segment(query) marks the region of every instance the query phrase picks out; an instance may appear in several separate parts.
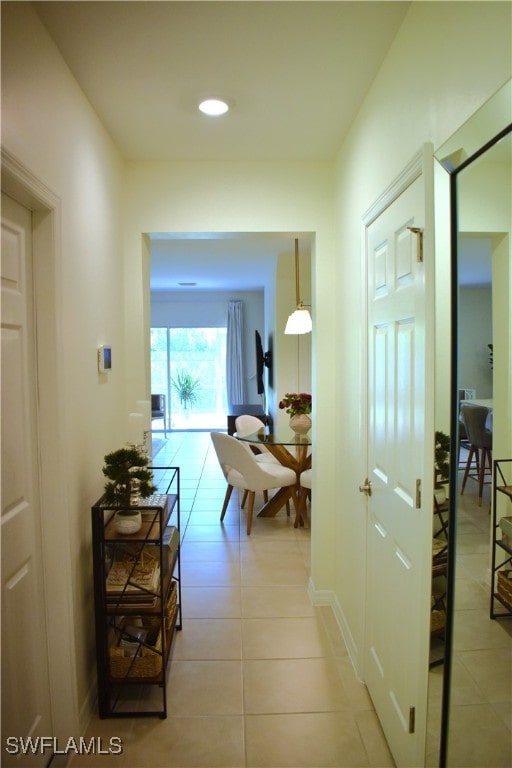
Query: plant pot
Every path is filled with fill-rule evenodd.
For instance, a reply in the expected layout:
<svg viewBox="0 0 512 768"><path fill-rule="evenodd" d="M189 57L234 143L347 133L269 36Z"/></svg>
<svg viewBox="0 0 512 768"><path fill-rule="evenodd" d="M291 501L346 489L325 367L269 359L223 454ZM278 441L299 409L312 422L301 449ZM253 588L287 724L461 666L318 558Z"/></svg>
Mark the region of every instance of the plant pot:
<svg viewBox="0 0 512 768"><path fill-rule="evenodd" d="M297 414L292 416L291 416L289 424L291 429L297 434L302 435L307 433L311 428L312 422L310 416L307 414Z"/></svg>
<svg viewBox="0 0 512 768"><path fill-rule="evenodd" d="M123 535L128 535L136 533L139 531L142 525L142 517L140 511L128 514L121 511L115 513L115 525L117 532Z"/></svg>

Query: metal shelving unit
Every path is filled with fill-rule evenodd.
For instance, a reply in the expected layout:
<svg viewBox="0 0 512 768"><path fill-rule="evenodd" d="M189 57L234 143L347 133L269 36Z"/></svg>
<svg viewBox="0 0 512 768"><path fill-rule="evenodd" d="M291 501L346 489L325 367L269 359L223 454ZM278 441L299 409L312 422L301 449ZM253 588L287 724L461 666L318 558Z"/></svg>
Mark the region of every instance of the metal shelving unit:
<svg viewBox="0 0 512 768"><path fill-rule="evenodd" d="M500 513L504 506L498 502L508 499L506 512L512 516L512 458L493 461L493 509L492 532L493 532L490 615L491 619L512 618L512 538L505 536L499 521L506 516Z"/></svg>
<svg viewBox="0 0 512 768"><path fill-rule="evenodd" d="M142 511L142 527L137 533L126 535L118 533L115 524L115 509L104 504L103 496L92 508L92 532L98 695L98 709L101 718L131 716L167 716L166 678L174 632L182 628L180 547L179 467L152 467L155 485L165 491L142 500L135 509Z"/></svg>

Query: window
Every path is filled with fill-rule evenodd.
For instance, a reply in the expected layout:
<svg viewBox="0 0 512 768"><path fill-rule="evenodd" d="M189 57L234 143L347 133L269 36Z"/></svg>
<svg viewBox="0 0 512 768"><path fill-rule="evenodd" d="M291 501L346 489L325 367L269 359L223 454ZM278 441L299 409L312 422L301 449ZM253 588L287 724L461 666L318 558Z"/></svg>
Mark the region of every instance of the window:
<svg viewBox="0 0 512 768"><path fill-rule="evenodd" d="M226 391L226 328L151 328L151 390L153 394L166 394L167 422L172 430L189 429L206 430L226 427L227 402ZM180 394L178 390L180 382L185 385ZM186 393L192 389L192 403Z"/></svg>

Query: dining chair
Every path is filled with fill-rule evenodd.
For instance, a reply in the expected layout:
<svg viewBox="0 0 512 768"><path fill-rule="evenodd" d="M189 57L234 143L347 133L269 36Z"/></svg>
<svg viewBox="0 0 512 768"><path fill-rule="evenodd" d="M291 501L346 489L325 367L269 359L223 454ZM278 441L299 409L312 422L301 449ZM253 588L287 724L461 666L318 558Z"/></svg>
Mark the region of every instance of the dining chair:
<svg viewBox="0 0 512 768"><path fill-rule="evenodd" d="M258 462L253 454L242 443L232 436L219 432L210 432L213 445L229 486L248 491L247 530L247 536L251 532L255 493L278 488L289 488L289 494L295 499L294 488L296 484L296 475L294 471L277 463L264 463ZM227 506L226 500L220 518L223 520Z"/></svg>
<svg viewBox="0 0 512 768"><path fill-rule="evenodd" d="M247 414L237 416L235 422L236 434L241 437L245 437L265 429L265 424L257 417ZM245 445L250 446L255 454L258 461L279 463L277 459L270 453L268 449L263 443L255 442L245 442Z"/></svg>
<svg viewBox="0 0 512 768"><path fill-rule="evenodd" d="M232 494L233 486L229 484L227 477L227 470L223 465L217 453L218 460L225 478L228 483L225 496L221 513L221 520L223 520ZM258 425L252 423L252 427L250 430L248 423L241 423L241 429L244 434L251 434L256 431L264 425L257 417L248 417L251 419L256 418ZM246 502L248 494L247 489L243 494L241 505L243 509ZM265 503L268 499L268 492L264 490L264 497ZM242 443L250 451L250 443ZM268 451L266 454L259 454L262 455L269 456L274 459ZM287 513L289 516L289 502L287 502Z"/></svg>
<svg viewBox="0 0 512 768"><path fill-rule="evenodd" d="M485 474L492 474L492 431L485 426L489 413L489 408L483 406L462 404L461 413L470 446L461 488L461 494L463 494L468 476L478 481L478 506L482 505L482 495ZM476 474L471 474L470 470L473 458L476 460Z"/></svg>
<svg viewBox="0 0 512 768"><path fill-rule="evenodd" d="M265 428L265 424L259 418L249 414L245 414L238 416L235 420L235 424L236 434L241 437L253 434ZM280 464L279 462L262 443L250 442L243 441L243 445L253 452L258 462L268 462ZM241 506L243 509L247 498L248 492L246 491L243 496ZM264 490L264 500L268 502L268 492ZM290 515L290 507L288 501L286 505L287 514Z"/></svg>
<svg viewBox="0 0 512 768"><path fill-rule="evenodd" d="M164 394L151 394L151 417L152 421L158 419L163 420L164 433L164 437L166 437L167 430L166 411L166 398Z"/></svg>
<svg viewBox="0 0 512 768"><path fill-rule="evenodd" d="M294 526L296 529L300 524L302 519L304 526L309 527L309 524L307 512L307 498L311 495L312 483L312 469L307 469L302 472L299 479L300 485L300 489Z"/></svg>

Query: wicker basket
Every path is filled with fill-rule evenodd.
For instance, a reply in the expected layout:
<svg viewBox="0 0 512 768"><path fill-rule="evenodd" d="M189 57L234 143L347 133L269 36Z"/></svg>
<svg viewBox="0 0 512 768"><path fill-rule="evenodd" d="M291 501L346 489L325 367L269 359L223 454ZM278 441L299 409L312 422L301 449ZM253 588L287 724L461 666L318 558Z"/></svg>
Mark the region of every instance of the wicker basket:
<svg viewBox="0 0 512 768"><path fill-rule="evenodd" d="M504 570L498 572L497 586L497 590L500 597L512 608L512 570Z"/></svg>
<svg viewBox="0 0 512 768"><path fill-rule="evenodd" d="M113 639L116 644L111 646L109 650L110 660L110 672L113 678L154 678L160 674L162 667L162 636L159 618L149 617L142 618L143 626L158 633L153 648L142 646L139 651L140 655L132 656L127 648L117 645L118 633L113 633L117 636ZM130 622L125 619L121 625L121 629Z"/></svg>
<svg viewBox="0 0 512 768"><path fill-rule="evenodd" d="M177 585L174 580L172 583L170 592L165 612L165 628L167 632L172 625L175 619L177 602Z"/></svg>
<svg viewBox="0 0 512 768"><path fill-rule="evenodd" d="M445 628L445 612L437 609L431 612L431 623L430 627L431 635Z"/></svg>

